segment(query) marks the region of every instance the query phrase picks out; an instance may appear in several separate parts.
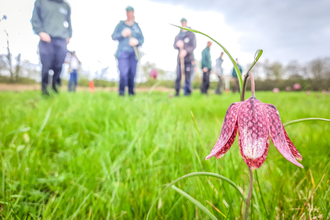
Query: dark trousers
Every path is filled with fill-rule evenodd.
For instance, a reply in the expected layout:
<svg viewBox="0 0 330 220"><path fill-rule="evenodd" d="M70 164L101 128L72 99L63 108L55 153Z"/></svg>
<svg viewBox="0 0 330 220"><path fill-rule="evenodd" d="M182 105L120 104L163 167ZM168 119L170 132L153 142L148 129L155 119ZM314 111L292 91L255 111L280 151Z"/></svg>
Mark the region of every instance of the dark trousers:
<svg viewBox="0 0 330 220"><path fill-rule="evenodd" d="M222 86L223 82L221 81L223 81L221 77L222 76L218 76L218 81L217 86L215 92L215 94L221 94Z"/></svg>
<svg viewBox="0 0 330 220"><path fill-rule="evenodd" d="M206 71L208 72L203 72L202 82L201 87L201 93L203 94L207 94L208 92L210 81L209 83L210 70Z"/></svg>
<svg viewBox="0 0 330 220"><path fill-rule="evenodd" d="M77 70L73 70L70 74L69 84L68 87L68 91L76 91L77 84L78 80L78 77ZM73 84L73 88L72 90L72 86Z"/></svg>
<svg viewBox="0 0 330 220"><path fill-rule="evenodd" d="M234 76L233 80L232 91L234 94L236 91L237 89L239 93L240 92L239 83L237 76L236 79Z"/></svg>
<svg viewBox="0 0 330 220"><path fill-rule="evenodd" d="M135 83L134 81L136 73L137 65L137 61L135 57L135 53L133 52L121 52L120 56L118 60L118 68L120 72L119 87L119 94L124 96L125 92L125 87L128 86L128 89L129 95L134 95L134 89Z"/></svg>
<svg viewBox="0 0 330 220"><path fill-rule="evenodd" d="M191 93L191 76L192 66L191 62L189 63L185 63L184 70L185 79L184 86L184 91L185 95L190 95ZM178 63L177 68L176 75L177 73L176 82L175 80L175 85L176 95L179 95L181 84L181 76L182 78L181 69L181 65L182 64Z"/></svg>
<svg viewBox="0 0 330 220"><path fill-rule="evenodd" d="M61 74L62 69L62 65L64 62L66 56L67 50L67 46L66 39L60 38L51 38L51 43L49 43L42 41L39 42L39 49L40 59L42 66L42 80L41 80L43 92L47 92L46 89L48 82L49 74L49 70L53 70L54 74L53 75L52 86L55 91L57 91L56 88L56 84L61 85L60 72Z"/></svg>

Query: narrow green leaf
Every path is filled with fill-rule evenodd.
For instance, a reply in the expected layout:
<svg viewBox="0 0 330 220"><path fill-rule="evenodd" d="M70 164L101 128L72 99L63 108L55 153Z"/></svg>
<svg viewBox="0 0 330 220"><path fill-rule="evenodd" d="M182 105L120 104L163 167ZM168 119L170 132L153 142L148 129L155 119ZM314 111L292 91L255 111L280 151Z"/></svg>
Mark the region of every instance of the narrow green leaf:
<svg viewBox="0 0 330 220"><path fill-rule="evenodd" d="M193 203L205 213L212 219L215 220L217 220L217 218L203 205L198 201L188 194L180 189L173 185L171 187L176 191Z"/></svg>
<svg viewBox="0 0 330 220"><path fill-rule="evenodd" d="M247 75L254 66L257 62L261 56L263 52L264 51L260 49L258 50L257 50L255 54L254 61L251 65L247 72L246 71Z"/></svg>
<svg viewBox="0 0 330 220"><path fill-rule="evenodd" d="M330 122L330 119L320 118L304 118L302 119L301 119L290 121L286 123L283 124L283 126L286 126L297 123L309 121L325 121Z"/></svg>
<svg viewBox="0 0 330 220"><path fill-rule="evenodd" d="M51 113L52 109L51 107L50 107L47 112L44 119L42 124L37 134L37 136L41 136L40 135L42 132L47 123Z"/></svg>
<svg viewBox="0 0 330 220"><path fill-rule="evenodd" d="M207 37L219 45L229 57L232 62L234 66L235 71L237 72L240 89L240 92L242 92L243 86L243 81L241 73L234 59L233 58L224 46L223 46L218 42L211 37L207 35L206 34L196 30L188 28L175 25L171 24L172 25L179 28L189 31L201 34Z"/></svg>
<svg viewBox="0 0 330 220"><path fill-rule="evenodd" d="M161 85L159 84L163 81L159 81L157 82L150 88L148 93L149 95L152 94L153 90L159 85Z"/></svg>
<svg viewBox="0 0 330 220"><path fill-rule="evenodd" d="M215 173L207 172L195 172L183 176L173 181L165 187L162 191L156 198L151 205L147 214L146 220L148 220L150 213L157 201L164 193L168 188L177 182L178 182L186 178L201 176L209 176L217 178L222 180L228 183L236 189L236 190L244 201L245 201L244 195L243 194L239 189L237 185L229 179L221 175Z"/></svg>
<svg viewBox="0 0 330 220"><path fill-rule="evenodd" d="M199 138L199 140L203 149L205 156L206 154L206 150L203 143L199 130L197 126L197 124L193 113L191 110L191 114L194 124L194 126L197 131Z"/></svg>

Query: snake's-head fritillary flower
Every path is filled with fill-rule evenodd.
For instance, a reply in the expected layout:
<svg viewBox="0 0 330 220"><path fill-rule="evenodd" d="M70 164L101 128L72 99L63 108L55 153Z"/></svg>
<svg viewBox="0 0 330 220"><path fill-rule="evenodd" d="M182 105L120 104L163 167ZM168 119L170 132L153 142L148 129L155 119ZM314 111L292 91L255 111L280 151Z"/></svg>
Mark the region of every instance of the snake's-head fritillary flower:
<svg viewBox="0 0 330 220"><path fill-rule="evenodd" d="M294 90L296 90L296 91L301 89L301 85L299 83L295 83L293 86Z"/></svg>
<svg viewBox="0 0 330 220"><path fill-rule="evenodd" d="M279 88L274 88L273 91L275 93L279 93L280 89L279 91Z"/></svg>
<svg viewBox="0 0 330 220"><path fill-rule="evenodd" d="M254 97L251 97L245 101L233 103L228 109L222 127L220 135L211 153L205 158L208 159L214 156L218 159L222 157L227 152L234 142L237 132L239 133L239 148L245 162L250 168L257 169L264 163L268 152L269 144L269 136L270 136L276 148L287 160L300 167L304 167L295 159L302 160L302 157L289 138L282 124L279 113L274 105L263 103Z"/></svg>

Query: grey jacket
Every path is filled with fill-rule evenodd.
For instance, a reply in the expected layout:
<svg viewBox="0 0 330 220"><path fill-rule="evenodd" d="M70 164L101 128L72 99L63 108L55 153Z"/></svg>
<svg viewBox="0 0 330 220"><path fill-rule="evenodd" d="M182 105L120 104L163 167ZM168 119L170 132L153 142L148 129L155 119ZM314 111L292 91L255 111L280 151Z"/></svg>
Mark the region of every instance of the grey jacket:
<svg viewBox="0 0 330 220"><path fill-rule="evenodd" d="M69 5L66 1L60 0L36 0L31 21L34 30L38 35L40 32L44 32L50 35L51 37L64 38L72 37L71 13L71 9Z"/></svg>
<svg viewBox="0 0 330 220"><path fill-rule="evenodd" d="M179 50L179 49L176 45L177 41L181 40L184 42L184 46L183 49L187 51L187 54L183 61L186 63L190 63L194 60L194 56L193 52L196 47L196 38L194 33L190 31L184 32L181 29L179 33L175 38L174 45L175 50L176 49ZM179 52L178 55L178 64L180 61Z"/></svg>

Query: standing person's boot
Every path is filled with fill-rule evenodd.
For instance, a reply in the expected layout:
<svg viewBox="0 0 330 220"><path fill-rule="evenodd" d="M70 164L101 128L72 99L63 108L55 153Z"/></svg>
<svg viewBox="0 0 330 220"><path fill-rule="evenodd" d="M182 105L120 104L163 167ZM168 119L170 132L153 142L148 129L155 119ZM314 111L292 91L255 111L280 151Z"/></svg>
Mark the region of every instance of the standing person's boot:
<svg viewBox="0 0 330 220"><path fill-rule="evenodd" d="M53 88L54 92L59 93L58 89L57 88L56 83L53 83L52 86L52 90Z"/></svg>
<svg viewBox="0 0 330 220"><path fill-rule="evenodd" d="M47 84L46 83L42 83L42 95L49 96L50 95L47 89Z"/></svg>

